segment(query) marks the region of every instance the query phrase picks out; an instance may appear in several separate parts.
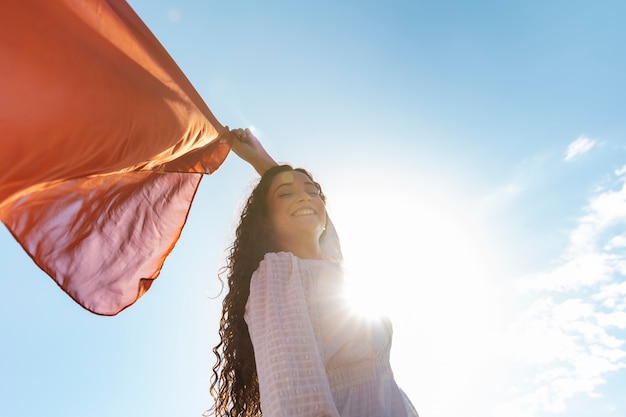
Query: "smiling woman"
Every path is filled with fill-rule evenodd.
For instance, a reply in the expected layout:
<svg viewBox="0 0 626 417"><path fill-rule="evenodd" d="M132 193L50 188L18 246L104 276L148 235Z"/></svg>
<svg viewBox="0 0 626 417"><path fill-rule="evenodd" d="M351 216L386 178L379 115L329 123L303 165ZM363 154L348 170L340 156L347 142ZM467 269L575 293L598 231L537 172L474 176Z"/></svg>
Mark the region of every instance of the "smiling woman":
<svg viewBox="0 0 626 417"><path fill-rule="evenodd" d="M217 357L211 391L216 398L215 412L219 416L233 415L310 416L343 417L417 417L417 413L404 393L397 385L390 365L391 327L389 320L366 320L350 311L343 296L344 284L341 254L334 227L326 215L325 198L320 187L308 172L285 165L276 165L249 131L234 130L237 139L233 144L233 150L254 166L262 176L245 205L224 273L228 282L228 292L224 298L220 334L221 340L214 350Z"/></svg>

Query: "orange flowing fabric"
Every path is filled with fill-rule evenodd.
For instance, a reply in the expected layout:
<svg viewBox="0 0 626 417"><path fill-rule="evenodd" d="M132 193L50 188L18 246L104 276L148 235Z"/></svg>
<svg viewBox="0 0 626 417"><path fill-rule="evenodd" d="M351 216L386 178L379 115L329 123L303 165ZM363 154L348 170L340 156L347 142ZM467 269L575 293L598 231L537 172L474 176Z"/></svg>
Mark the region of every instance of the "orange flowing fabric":
<svg viewBox="0 0 626 417"><path fill-rule="evenodd" d="M231 135L216 119L173 60L126 2L119 0L8 0L3 2L0 14L0 196L0 219L43 271L50 275L62 289L87 310L104 315L114 315L133 303L147 291L179 237L202 175L215 172L230 151Z"/></svg>

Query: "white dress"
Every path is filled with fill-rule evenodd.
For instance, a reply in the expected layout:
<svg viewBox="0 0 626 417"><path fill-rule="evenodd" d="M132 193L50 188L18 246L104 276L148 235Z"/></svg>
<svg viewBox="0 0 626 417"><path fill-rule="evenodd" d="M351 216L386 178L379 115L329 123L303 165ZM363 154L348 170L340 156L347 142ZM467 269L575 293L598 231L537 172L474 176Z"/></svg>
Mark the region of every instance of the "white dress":
<svg viewBox="0 0 626 417"><path fill-rule="evenodd" d="M385 319L366 319L351 311L343 296L343 277L340 265L330 261L301 259L287 252L267 253L252 277L249 297L246 307L245 317L253 345L260 388L261 406L264 417L417 417L417 412L395 382L389 362L392 330L390 322Z"/></svg>

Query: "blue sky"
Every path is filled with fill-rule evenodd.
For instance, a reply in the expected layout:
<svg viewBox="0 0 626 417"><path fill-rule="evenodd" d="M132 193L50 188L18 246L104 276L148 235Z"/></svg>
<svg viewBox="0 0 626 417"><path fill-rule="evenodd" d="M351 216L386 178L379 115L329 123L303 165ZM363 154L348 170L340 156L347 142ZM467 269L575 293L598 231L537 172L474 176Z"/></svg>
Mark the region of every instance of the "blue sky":
<svg viewBox="0 0 626 417"><path fill-rule="evenodd" d="M277 160L305 167L315 174L329 198L329 210L342 239L349 277L368 310L379 309L392 316L395 332L392 360L396 377L423 417L456 416L531 417L626 416L626 196L626 60L621 52L626 41L625 4L617 1L436 2L414 1L134 1L130 3L178 63L221 122L232 127L251 126ZM159 277L146 296L116 317L99 317L82 310L30 261L5 230L0 231L0 333L0 415L27 416L43 413L53 416L199 416L210 404L208 389L220 309L218 271L231 240L241 204L256 178L251 168L231 156L217 173L203 181L184 232Z"/></svg>

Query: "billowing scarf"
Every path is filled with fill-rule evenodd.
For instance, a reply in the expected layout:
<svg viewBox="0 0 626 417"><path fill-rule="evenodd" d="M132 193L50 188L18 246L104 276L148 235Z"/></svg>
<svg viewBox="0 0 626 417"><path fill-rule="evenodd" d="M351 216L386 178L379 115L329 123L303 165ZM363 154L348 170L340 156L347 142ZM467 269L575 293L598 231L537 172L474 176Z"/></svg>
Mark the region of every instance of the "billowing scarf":
<svg viewBox="0 0 626 417"><path fill-rule="evenodd" d="M179 237L201 178L217 170L229 152L231 136L227 128L220 124L166 51L124 0L5 0L0 10L0 219L40 268L52 277L62 289L87 310L104 315L114 315L133 303L147 291Z"/></svg>

